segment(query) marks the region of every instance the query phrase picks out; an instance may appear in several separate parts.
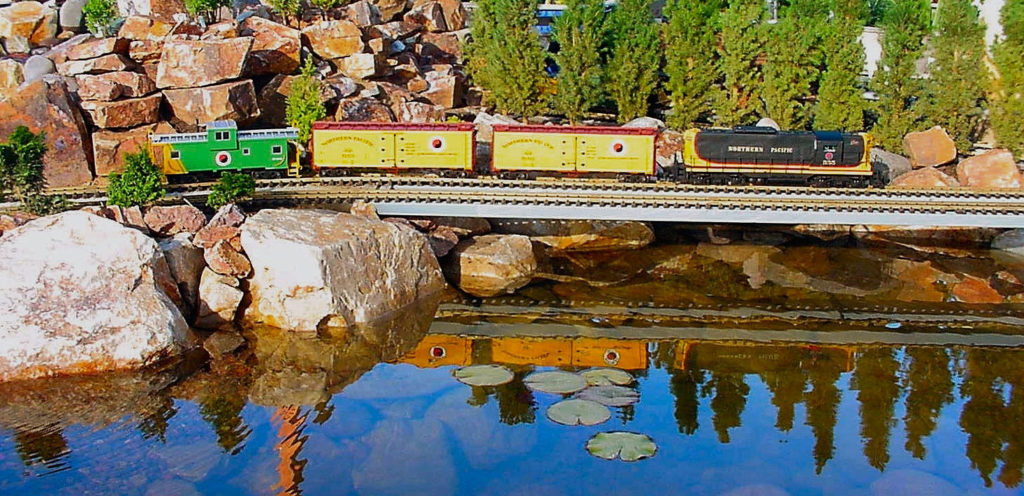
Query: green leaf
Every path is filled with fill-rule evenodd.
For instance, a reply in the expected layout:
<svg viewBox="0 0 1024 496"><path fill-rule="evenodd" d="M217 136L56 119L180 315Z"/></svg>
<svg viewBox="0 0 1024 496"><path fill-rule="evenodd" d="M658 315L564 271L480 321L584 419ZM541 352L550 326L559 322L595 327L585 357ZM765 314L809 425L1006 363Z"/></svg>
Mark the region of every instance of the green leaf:
<svg viewBox="0 0 1024 496"><path fill-rule="evenodd" d="M620 369L608 368L596 368L581 372L580 375L585 378L588 384L592 386L618 385L622 386L634 383L634 377L627 372Z"/></svg>
<svg viewBox="0 0 1024 496"><path fill-rule="evenodd" d="M626 387L614 385L607 385L605 386L597 386L586 389L577 395L578 398L593 401L609 407L621 407L631 405L637 403L640 397L638 392L632 389Z"/></svg>
<svg viewBox="0 0 1024 496"><path fill-rule="evenodd" d="M646 435L627 432L609 432L605 433L598 433L587 442L586 448L589 453L597 457L609 460L620 459L627 462L632 462L654 456L657 450L657 446L650 437Z"/></svg>
<svg viewBox="0 0 1024 496"><path fill-rule="evenodd" d="M460 382L473 386L498 386L512 381L514 374L508 369L504 367L496 365L475 365L464 367L454 371L453 376Z"/></svg>
<svg viewBox="0 0 1024 496"><path fill-rule="evenodd" d="M583 377L569 372L561 371L551 371L531 374L524 379L524 383L530 390L555 394L569 394L577 392L587 387L587 381Z"/></svg>
<svg viewBox="0 0 1024 496"><path fill-rule="evenodd" d="M611 411L606 407L598 403L592 401L579 399L562 400L548 408L547 414L548 418L555 422L560 424L573 426L577 425L590 426L602 423L611 418Z"/></svg>

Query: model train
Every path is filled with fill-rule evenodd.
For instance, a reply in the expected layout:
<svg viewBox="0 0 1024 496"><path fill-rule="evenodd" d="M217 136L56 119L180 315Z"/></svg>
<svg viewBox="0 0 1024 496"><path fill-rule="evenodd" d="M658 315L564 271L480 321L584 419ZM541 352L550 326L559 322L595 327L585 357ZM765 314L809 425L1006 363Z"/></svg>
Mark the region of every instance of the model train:
<svg viewBox="0 0 1024 496"><path fill-rule="evenodd" d="M670 164L658 165L655 154L656 129L649 128L495 125L490 143L490 160L478 162L475 126L467 123L402 123L316 122L312 127L310 170L322 176L362 173L423 174L458 177L487 175L503 178L530 179L541 177L611 177L623 181L669 181L702 184L803 184L822 187L865 187L878 183L878 172L871 166L871 136L859 133L779 131L763 127L738 127L730 129L690 130L683 133L683 149ZM258 177L302 173L293 147L298 134L294 128L240 132L232 120L209 123L203 133L151 135L150 154L169 180L196 179L223 171L250 171Z"/></svg>

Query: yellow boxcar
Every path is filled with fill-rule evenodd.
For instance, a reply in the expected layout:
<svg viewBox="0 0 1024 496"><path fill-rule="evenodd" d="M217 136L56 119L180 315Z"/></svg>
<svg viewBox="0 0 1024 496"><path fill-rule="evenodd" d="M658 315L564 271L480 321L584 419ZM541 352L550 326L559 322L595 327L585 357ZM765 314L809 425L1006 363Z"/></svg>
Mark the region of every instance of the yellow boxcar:
<svg viewBox="0 0 1024 496"><path fill-rule="evenodd" d="M573 358L572 365L579 367L612 367L627 370L645 369L647 365L647 349L646 342L639 340L631 340L604 338L576 338L573 342Z"/></svg>
<svg viewBox="0 0 1024 496"><path fill-rule="evenodd" d="M592 127L544 126L518 126L496 125L493 134L491 171L497 173L518 173L557 172L567 174L616 174L655 175L655 137L658 130L649 128Z"/></svg>
<svg viewBox="0 0 1024 496"><path fill-rule="evenodd" d="M421 368L432 368L449 365L464 366L470 363L472 344L471 340L463 337L447 335L426 335L415 349L398 360L398 362L411 364Z"/></svg>
<svg viewBox="0 0 1024 496"><path fill-rule="evenodd" d="M331 122L318 122L313 124L312 141L313 169L317 171L335 169L382 169L399 172L404 169L433 169L472 172L475 152L474 125L466 123L454 124Z"/></svg>
<svg viewBox="0 0 1024 496"><path fill-rule="evenodd" d="M550 366L566 366L571 364L572 358L572 342L564 339L538 338L494 338L491 342L492 361L499 363L525 365Z"/></svg>

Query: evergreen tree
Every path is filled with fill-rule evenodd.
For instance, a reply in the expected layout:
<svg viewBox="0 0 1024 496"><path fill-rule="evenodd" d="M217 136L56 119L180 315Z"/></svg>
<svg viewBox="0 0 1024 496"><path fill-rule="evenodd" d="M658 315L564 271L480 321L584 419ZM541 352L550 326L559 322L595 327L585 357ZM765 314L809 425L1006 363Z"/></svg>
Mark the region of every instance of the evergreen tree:
<svg viewBox="0 0 1024 496"><path fill-rule="evenodd" d="M622 0L611 16L613 48L607 66L609 94L618 106L618 120L622 123L647 114L650 98L656 89L658 84L661 61L661 51L659 29L654 22L651 12L651 0Z"/></svg>
<svg viewBox="0 0 1024 496"><path fill-rule="evenodd" d="M22 209L38 215L47 215L67 210L70 205L63 195L43 195L45 183L42 160L47 150L44 133L33 134L26 126L17 126L8 138L7 143L0 143L0 200L4 199L7 193L12 194L15 200L20 201Z"/></svg>
<svg viewBox="0 0 1024 496"><path fill-rule="evenodd" d="M882 41L882 55L872 85L879 98L877 105L878 118L873 131L881 147L891 151L902 150L902 138L916 127L920 120L919 109L915 102L923 95L923 82L916 78L916 64L924 49L923 40L929 28L930 4L928 0L895 0L892 5L885 13L882 23L884 30Z"/></svg>
<svg viewBox="0 0 1024 496"><path fill-rule="evenodd" d="M936 427L941 411L945 405L953 401L952 393L954 385L949 362L950 358L944 348L917 347L908 350L907 355L911 361L907 370L905 383L908 391L906 398L906 411L904 418L906 433L905 448L913 457L924 460L926 454L923 439L931 434Z"/></svg>
<svg viewBox="0 0 1024 496"><path fill-rule="evenodd" d="M557 92L554 102L555 110L565 115L572 124L576 124L589 109L599 103L602 95L601 77L601 47L605 35L603 2L599 0L567 0L566 9L555 21L552 37L559 46L559 52L553 57L560 69L557 79Z"/></svg>
<svg viewBox="0 0 1024 496"><path fill-rule="evenodd" d="M723 4L722 0L670 0L664 9L668 19L664 27L664 37L666 44L666 58L667 88L672 107L668 120L670 126L680 129L692 126L695 121L713 110L716 83L719 77L719 68L715 48L718 19Z"/></svg>
<svg viewBox="0 0 1024 496"><path fill-rule="evenodd" d="M763 2L759 0L734 0L721 16L721 40L718 48L723 84L715 103L715 111L718 125L729 126L753 123L758 116L760 95L758 89L763 76L759 62L763 49L760 22L764 12Z"/></svg>
<svg viewBox="0 0 1024 496"><path fill-rule="evenodd" d="M894 412L896 403L900 394L900 389L896 375L900 365L896 359L894 350L889 348L879 348L862 352L857 356L850 389L858 390L857 399L860 404L861 429L860 434L864 441L863 452L869 464L883 472L890 459L888 448L892 429L895 424Z"/></svg>
<svg viewBox="0 0 1024 496"><path fill-rule="evenodd" d="M1019 158L1024 158L1024 92L1024 0L1006 0L1001 12L1001 22L1004 33L1003 39L992 48L993 58L1000 74L996 84L995 96L992 107L991 121L999 146L1010 149Z"/></svg>
<svg viewBox="0 0 1024 496"><path fill-rule="evenodd" d="M863 0L835 0L833 16L829 21L822 38L826 69L822 75L817 102L814 113L814 128L828 130L858 131L863 129L865 103L858 82L865 60L864 51L858 39L863 29L863 19L868 15Z"/></svg>
<svg viewBox="0 0 1024 496"><path fill-rule="evenodd" d="M840 377L840 371L825 364L813 364L809 367L808 380L812 388L805 394L806 412L806 425L811 427L815 440L813 451L816 474L820 475L827 462L833 458L835 450L834 438L841 393L836 384Z"/></svg>
<svg viewBox="0 0 1024 496"><path fill-rule="evenodd" d="M932 40L932 54L931 77L928 90L928 115L932 125L942 126L955 141L959 150L966 151L977 138L984 111L984 100L989 88L989 72L984 63L986 48L984 38L985 28L979 21L979 13L970 0L941 0L936 15L936 28Z"/></svg>
<svg viewBox="0 0 1024 496"><path fill-rule="evenodd" d="M809 118L809 105L806 101L811 92L811 85L815 82L820 71L817 65L818 54L816 49L818 30L807 28L808 23L813 25L814 20L800 17L791 9L787 9L787 14L775 24L763 24L765 40L764 44L765 60L763 67L763 83L760 93L764 108L762 115L772 118L783 129L804 128ZM821 16L822 23L826 17Z"/></svg>
<svg viewBox="0 0 1024 496"><path fill-rule="evenodd" d="M529 0L480 0L472 24L472 39L466 46L468 60L467 68L475 83L485 90L485 99L499 111L520 116L524 120L540 112L545 107L544 92L547 77L544 72L544 54L541 48L538 35L534 29L536 2Z"/></svg>
<svg viewBox="0 0 1024 496"><path fill-rule="evenodd" d="M305 144L309 142L313 122L322 119L326 116L326 109L321 97L322 83L316 76L316 71L311 59L307 58L301 69L300 75L294 78L291 85L291 92L287 95L286 106L286 119L289 125L298 129L298 138L300 143Z"/></svg>

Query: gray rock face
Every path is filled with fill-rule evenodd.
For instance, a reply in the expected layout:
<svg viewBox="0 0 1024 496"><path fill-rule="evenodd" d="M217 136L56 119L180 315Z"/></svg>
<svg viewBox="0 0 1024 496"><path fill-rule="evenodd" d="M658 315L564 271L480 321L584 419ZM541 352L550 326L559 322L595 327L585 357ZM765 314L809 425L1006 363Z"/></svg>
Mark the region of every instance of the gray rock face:
<svg viewBox="0 0 1024 496"><path fill-rule="evenodd" d="M83 212L74 211L39 219L6 233L0 240L0 343L0 381L60 374L138 367L179 351L189 344L191 337L187 324L175 302L180 297L162 252L155 241L141 233L110 220Z"/></svg>
<svg viewBox="0 0 1024 496"><path fill-rule="evenodd" d="M66 0L61 6L59 12L59 21L62 28L76 32L82 29L84 20L82 10L87 0Z"/></svg>
<svg viewBox="0 0 1024 496"><path fill-rule="evenodd" d="M205 266L203 250L191 243L189 233L180 233L172 237L164 239L159 242L160 247L164 254L169 269L172 276L177 283L179 291L185 304L186 312L191 314L196 307L197 299L199 294L200 278Z"/></svg>
<svg viewBox="0 0 1024 496"><path fill-rule="evenodd" d="M1024 229L1014 229L1005 232L995 237L991 244L991 249L1004 251L1024 258Z"/></svg>
<svg viewBox="0 0 1024 496"><path fill-rule="evenodd" d="M262 210L247 220L241 230L241 243L252 264L253 273L248 285L252 303L245 311L245 320L290 330L313 331L322 326L347 326L371 322L443 288L445 284L438 264L425 239L409 227L353 215L323 210Z"/></svg>
<svg viewBox="0 0 1024 496"><path fill-rule="evenodd" d="M52 74L56 72L56 67L52 60L46 57L39 55L33 55L27 59L24 65L24 77L26 82L30 82L38 80L48 74Z"/></svg>
<svg viewBox="0 0 1024 496"><path fill-rule="evenodd" d="M886 184L890 183L896 178L912 171L912 167L910 159L897 154L886 151L880 148L874 147L871 151L871 162L883 166L883 178Z"/></svg>

